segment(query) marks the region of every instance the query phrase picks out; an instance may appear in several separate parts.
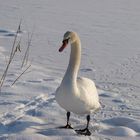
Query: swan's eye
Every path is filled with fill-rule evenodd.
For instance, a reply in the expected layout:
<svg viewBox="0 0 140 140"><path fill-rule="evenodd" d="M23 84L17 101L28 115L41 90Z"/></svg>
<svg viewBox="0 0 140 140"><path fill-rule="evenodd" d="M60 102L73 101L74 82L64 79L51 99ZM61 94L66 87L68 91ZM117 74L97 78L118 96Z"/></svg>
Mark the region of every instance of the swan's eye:
<svg viewBox="0 0 140 140"><path fill-rule="evenodd" d="M64 43L68 44L69 42L69 40L70 38L63 40L63 44Z"/></svg>

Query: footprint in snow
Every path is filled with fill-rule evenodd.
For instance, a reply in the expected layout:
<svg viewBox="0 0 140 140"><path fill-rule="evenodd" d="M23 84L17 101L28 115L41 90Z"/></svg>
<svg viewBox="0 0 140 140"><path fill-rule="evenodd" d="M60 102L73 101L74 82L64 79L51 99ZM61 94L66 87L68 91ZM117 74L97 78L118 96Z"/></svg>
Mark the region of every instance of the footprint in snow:
<svg viewBox="0 0 140 140"><path fill-rule="evenodd" d="M32 109L28 111L27 110L26 114L32 116L37 117L41 116L39 117L43 116L43 112L40 111L36 109Z"/></svg>
<svg viewBox="0 0 140 140"><path fill-rule="evenodd" d="M47 79L34 80L29 80L26 82L33 83L40 83L44 81L46 82L50 81L49 82L56 80L52 78L45 78Z"/></svg>
<svg viewBox="0 0 140 140"><path fill-rule="evenodd" d="M56 79L50 78L45 78L47 79L43 79L43 81L54 81Z"/></svg>
<svg viewBox="0 0 140 140"><path fill-rule="evenodd" d="M15 104L8 101L0 101L0 105L8 105Z"/></svg>
<svg viewBox="0 0 140 140"><path fill-rule="evenodd" d="M5 92L1 91L1 96L3 96L14 95L17 93L13 92Z"/></svg>
<svg viewBox="0 0 140 140"><path fill-rule="evenodd" d="M84 68L79 70L82 72L89 72L94 71L90 68Z"/></svg>
<svg viewBox="0 0 140 140"><path fill-rule="evenodd" d="M8 30L4 29L0 29L0 36L3 37L12 37L16 35L16 31ZM23 32L21 31L18 33L21 34Z"/></svg>
<svg viewBox="0 0 140 140"><path fill-rule="evenodd" d="M0 29L0 33L8 33L9 31L4 29Z"/></svg>
<svg viewBox="0 0 140 140"><path fill-rule="evenodd" d="M26 82L33 83L41 83L43 81L41 80L29 80Z"/></svg>
<svg viewBox="0 0 140 140"><path fill-rule="evenodd" d="M98 95L101 97L111 97L111 96L105 93Z"/></svg>
<svg viewBox="0 0 140 140"><path fill-rule="evenodd" d="M113 99L112 101L116 103L123 103L123 100L119 99Z"/></svg>
<svg viewBox="0 0 140 140"><path fill-rule="evenodd" d="M4 29L0 29L0 36L4 36L2 37L7 36L15 36L15 32L13 32L9 30Z"/></svg>
<svg viewBox="0 0 140 140"><path fill-rule="evenodd" d="M8 37L12 37L16 35L16 33L9 33L4 35L4 36Z"/></svg>

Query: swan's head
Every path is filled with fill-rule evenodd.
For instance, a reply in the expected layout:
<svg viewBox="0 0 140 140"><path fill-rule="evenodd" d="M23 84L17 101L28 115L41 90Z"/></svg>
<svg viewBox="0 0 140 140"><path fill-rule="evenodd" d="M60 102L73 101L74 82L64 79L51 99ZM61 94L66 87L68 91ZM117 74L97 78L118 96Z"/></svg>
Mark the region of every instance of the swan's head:
<svg viewBox="0 0 140 140"><path fill-rule="evenodd" d="M62 45L59 50L59 52L62 52L64 49L65 48L67 47L68 43L72 43L71 44L75 42L76 41L78 37L77 33L69 31L67 31L64 35L62 43Z"/></svg>

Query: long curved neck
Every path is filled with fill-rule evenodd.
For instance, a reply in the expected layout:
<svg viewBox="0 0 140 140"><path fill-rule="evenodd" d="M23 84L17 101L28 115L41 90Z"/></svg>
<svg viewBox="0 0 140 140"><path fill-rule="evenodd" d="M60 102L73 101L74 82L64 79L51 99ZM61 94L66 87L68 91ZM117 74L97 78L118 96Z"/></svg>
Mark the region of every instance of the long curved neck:
<svg viewBox="0 0 140 140"><path fill-rule="evenodd" d="M73 43L71 45L71 51L69 63L67 70L63 79L65 81L66 79L66 81L71 83L72 85L74 85L72 84L77 85L77 77L80 64L81 58L81 44L80 39L78 39Z"/></svg>

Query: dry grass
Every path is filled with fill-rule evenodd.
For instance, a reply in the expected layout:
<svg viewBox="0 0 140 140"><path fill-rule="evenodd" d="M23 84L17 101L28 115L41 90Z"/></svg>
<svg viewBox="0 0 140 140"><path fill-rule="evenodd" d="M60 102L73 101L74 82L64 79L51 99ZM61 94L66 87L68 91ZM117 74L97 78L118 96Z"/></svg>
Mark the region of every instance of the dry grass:
<svg viewBox="0 0 140 140"><path fill-rule="evenodd" d="M25 67L28 63L29 57L29 52L32 40L33 36L34 31L33 33L32 31L31 36L30 35L28 32L28 37L27 48L25 52L25 55L24 55L21 67L22 69L24 65Z"/></svg>
<svg viewBox="0 0 140 140"><path fill-rule="evenodd" d="M30 65L18 76L12 84L11 86L13 86L16 82L16 80L17 82L19 78L32 66Z"/></svg>
<svg viewBox="0 0 140 140"><path fill-rule="evenodd" d="M1 90L5 81L9 68L16 54L16 53L21 52L21 37L19 40L18 35L21 31L21 20L20 22L17 29L14 39L12 46L12 48L10 52L9 58L7 62L6 67L4 71L0 80L0 93L1 91ZM22 66L27 66L27 64L29 57L29 50L30 48L33 35L33 32L30 37L28 33L28 41L27 48L25 52L25 53L21 66L22 69L24 67ZM11 86L13 86L20 77L32 66L30 65L14 80L14 81Z"/></svg>

